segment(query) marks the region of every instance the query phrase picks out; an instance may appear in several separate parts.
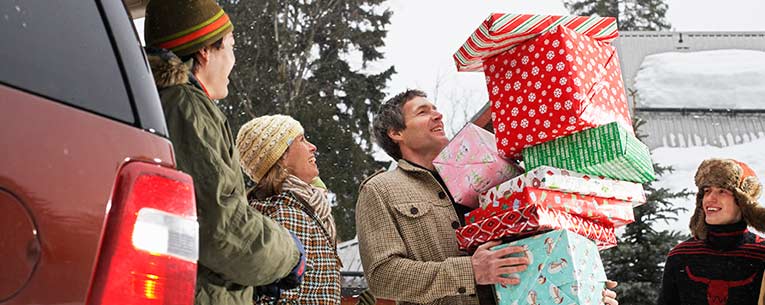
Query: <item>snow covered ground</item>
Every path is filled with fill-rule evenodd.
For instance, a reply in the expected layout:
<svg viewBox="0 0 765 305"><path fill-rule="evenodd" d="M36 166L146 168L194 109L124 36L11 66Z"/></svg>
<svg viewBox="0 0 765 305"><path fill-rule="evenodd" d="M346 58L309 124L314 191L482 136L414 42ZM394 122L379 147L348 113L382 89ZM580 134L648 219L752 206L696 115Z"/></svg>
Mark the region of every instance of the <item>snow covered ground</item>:
<svg viewBox="0 0 765 305"><path fill-rule="evenodd" d="M761 109L765 108L765 52L748 50L717 50L713 51L691 52L672 52L650 55L645 58L635 79L635 86L640 97L638 107L706 108Z"/></svg>

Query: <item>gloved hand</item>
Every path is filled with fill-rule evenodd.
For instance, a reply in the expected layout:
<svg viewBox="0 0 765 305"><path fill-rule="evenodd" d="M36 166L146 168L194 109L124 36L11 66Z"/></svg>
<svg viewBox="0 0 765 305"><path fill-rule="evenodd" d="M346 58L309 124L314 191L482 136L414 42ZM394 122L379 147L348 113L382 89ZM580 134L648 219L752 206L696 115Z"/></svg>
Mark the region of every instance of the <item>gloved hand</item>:
<svg viewBox="0 0 765 305"><path fill-rule="evenodd" d="M269 297L276 302L280 298L281 290L276 283L273 283L268 285L255 287L254 301L258 301L262 297Z"/></svg>
<svg viewBox="0 0 765 305"><path fill-rule="evenodd" d="M277 303L283 290L293 289L298 287L302 281L305 272L306 256L304 246L294 233L288 231L293 239L299 251L300 257L298 263L288 275L281 279L273 283L268 285L255 287L255 292L253 296L254 301L258 301L262 297L270 297L271 301Z"/></svg>
<svg viewBox="0 0 765 305"><path fill-rule="evenodd" d="M300 254L299 262L287 276L276 282L277 286L282 289L293 289L298 287L302 281L304 276L306 260L306 256L304 247L301 241L297 237L297 236L290 231L290 234L295 242Z"/></svg>

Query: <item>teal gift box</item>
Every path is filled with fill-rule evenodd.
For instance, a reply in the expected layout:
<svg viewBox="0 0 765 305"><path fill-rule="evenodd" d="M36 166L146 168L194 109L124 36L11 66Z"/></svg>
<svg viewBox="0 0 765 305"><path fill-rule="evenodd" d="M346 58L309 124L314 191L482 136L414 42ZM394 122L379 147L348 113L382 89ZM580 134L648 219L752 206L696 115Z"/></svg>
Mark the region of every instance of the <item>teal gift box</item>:
<svg viewBox="0 0 765 305"><path fill-rule="evenodd" d="M510 275L519 277L521 284L504 286L500 284L494 285L498 305L531 304L545 305L564 304L600 304L602 300L602 292L605 286L606 277L600 256L594 242L575 233L565 230L556 230L494 247L492 251L511 246L520 246L526 249L525 254L529 258L530 263L527 269L521 273ZM521 252L512 256L523 256Z"/></svg>

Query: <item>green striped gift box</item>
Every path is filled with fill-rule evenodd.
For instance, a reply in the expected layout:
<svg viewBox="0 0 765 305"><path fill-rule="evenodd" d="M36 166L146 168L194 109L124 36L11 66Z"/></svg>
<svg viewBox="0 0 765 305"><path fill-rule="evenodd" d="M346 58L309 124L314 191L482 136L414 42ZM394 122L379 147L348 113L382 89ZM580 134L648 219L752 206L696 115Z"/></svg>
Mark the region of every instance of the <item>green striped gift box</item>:
<svg viewBox="0 0 765 305"><path fill-rule="evenodd" d="M545 165L619 180L643 183L654 180L655 176L648 148L634 136L626 131L615 122L598 127L588 129L538 145L526 148L522 152L526 169L531 169Z"/></svg>

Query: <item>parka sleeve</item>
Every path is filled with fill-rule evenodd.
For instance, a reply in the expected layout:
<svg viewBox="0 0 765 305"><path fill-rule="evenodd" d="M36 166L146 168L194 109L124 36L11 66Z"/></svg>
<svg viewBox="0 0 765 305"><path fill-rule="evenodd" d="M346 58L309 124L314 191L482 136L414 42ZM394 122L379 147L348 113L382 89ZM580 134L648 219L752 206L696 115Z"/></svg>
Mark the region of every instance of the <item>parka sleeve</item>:
<svg viewBox="0 0 765 305"><path fill-rule="evenodd" d="M206 97L181 86L163 90L162 99L165 116L179 169L190 174L194 180L200 235L199 263L219 274L226 280L247 286L258 286L270 284L287 275L298 262L299 253L289 233L277 223L261 214L247 204L242 174L229 128L223 116L206 106L215 107Z"/></svg>
<svg viewBox="0 0 765 305"><path fill-rule="evenodd" d="M279 223L287 229L296 235L306 248L306 271L315 269L315 254L312 250L312 245L318 241L312 240L310 228L313 221L310 217L300 210L289 207L280 207L273 212L271 218ZM280 299L285 300L285 303L293 303L297 304L300 295L307 295L315 292L310 291L310 284L327 284L325 283L308 283L305 277L304 281L297 287L293 289L282 290Z"/></svg>
<svg viewBox="0 0 765 305"><path fill-rule="evenodd" d="M414 303L428 303L449 296L466 295L475 294L475 281L470 256L450 257L440 262L428 261L419 261L407 258L407 252L406 245L397 231L397 227L384 201L374 186L368 183L361 188L356 209L356 220L361 260L369 288L376 297Z"/></svg>

